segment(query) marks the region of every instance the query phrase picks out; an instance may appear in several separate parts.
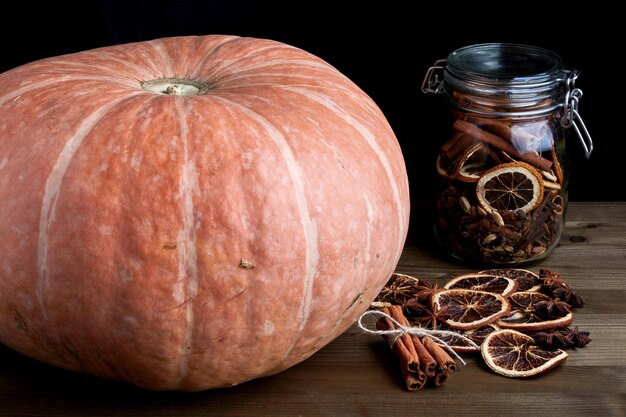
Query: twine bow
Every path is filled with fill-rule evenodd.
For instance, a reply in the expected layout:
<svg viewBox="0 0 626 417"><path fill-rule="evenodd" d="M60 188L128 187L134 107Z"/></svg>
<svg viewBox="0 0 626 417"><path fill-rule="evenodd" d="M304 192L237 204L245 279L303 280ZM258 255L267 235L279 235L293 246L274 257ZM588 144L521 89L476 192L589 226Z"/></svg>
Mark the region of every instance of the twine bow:
<svg viewBox="0 0 626 417"><path fill-rule="evenodd" d="M452 336L461 339L471 347L478 349L480 347L469 338L453 331L426 329L419 327L408 327L401 324L389 315L381 311L375 310L368 310L359 317L357 324L362 331L368 334L384 336L391 336L390 344L392 344L400 337L405 334L420 336L427 336L431 338L444 348L450 355L465 365L466 363L452 348L448 343L442 340L439 336ZM372 316L378 319L385 318L391 321L396 328L389 330L373 330L366 327L363 323L363 319L369 316Z"/></svg>

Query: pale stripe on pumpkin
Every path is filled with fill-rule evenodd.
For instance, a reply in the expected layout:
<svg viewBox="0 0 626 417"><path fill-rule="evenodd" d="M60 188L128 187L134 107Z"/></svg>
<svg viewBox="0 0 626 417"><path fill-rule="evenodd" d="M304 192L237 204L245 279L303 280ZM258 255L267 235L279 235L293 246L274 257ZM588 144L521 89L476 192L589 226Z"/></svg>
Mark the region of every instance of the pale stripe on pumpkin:
<svg viewBox="0 0 626 417"><path fill-rule="evenodd" d="M134 94L110 102L91 113L81 124L65 144L58 156L46 180L40 216L37 256L37 262L38 278L36 286L36 295L43 317L47 319L47 311L44 297L45 291L48 286L47 251L50 226L55 218L56 204L60 191L65 173L73 158L86 137L104 116L115 106L138 95Z"/></svg>
<svg viewBox="0 0 626 417"><path fill-rule="evenodd" d="M304 89L285 86L280 86L280 88L299 94L312 100L322 105L330 110L340 118L352 126L359 132L366 142L375 153L384 169L392 191L395 205L398 216L398 231L404 230L405 221L408 213L404 212L401 196L389 161L385 153L380 147L374 135L369 129L349 114L344 110L340 108L333 102L325 97ZM405 236L401 233L398 233L397 240L398 240L396 249L394 253L399 256L403 248Z"/></svg>
<svg viewBox="0 0 626 417"><path fill-rule="evenodd" d="M77 81L92 81L103 82L103 76L95 76L91 77L82 75L77 77L65 75L60 77L46 80L46 81L30 84L16 90L12 90L10 93L0 97L0 105L3 105L9 101L18 99L22 95L36 89L41 89L52 86L57 83L61 83ZM125 86L129 84L119 79L112 78L106 78L106 80Z"/></svg>
<svg viewBox="0 0 626 417"><path fill-rule="evenodd" d="M365 261L369 264L371 257L370 253L371 251L371 242L373 230L372 226L375 220L374 210L370 201L365 195L364 197L368 221L367 222L366 247L365 250Z"/></svg>
<svg viewBox="0 0 626 417"><path fill-rule="evenodd" d="M311 215L306 197L302 171L286 139L270 122L257 112L243 105L219 96L213 96L214 99L223 101L237 108L243 113L261 125L267 132L279 150L284 161L294 187L295 198L300 216L306 245L306 275L304 285L304 297L298 313L299 331L304 328L310 314L314 282L318 271L319 254L317 228L317 224Z"/></svg>
<svg viewBox="0 0 626 417"><path fill-rule="evenodd" d="M240 65L241 61L262 53L270 49L280 48L280 46L272 45L265 47L252 50L248 53L238 56L237 59L231 61L228 64L224 65L225 61L217 61L214 57L222 48L229 44L237 41L241 41L242 38L238 37L232 37L217 45L205 55L204 59L198 61L192 70L189 71L189 76L193 78L197 78L210 83L215 80L219 73L227 72L228 69ZM200 73L204 67L211 70L209 74L202 74ZM216 61L223 65L218 67L212 66ZM204 75L208 75L208 79L205 79Z"/></svg>
<svg viewBox="0 0 626 417"><path fill-rule="evenodd" d="M86 64L86 63L56 60L52 63L56 65L66 65L76 70L78 74L82 75L93 74L95 70L104 71L106 74L99 74L97 79L100 80L110 76L110 80L119 83L125 82L127 85L141 88L141 81L151 79L160 76L160 72L150 72L146 69L134 64L110 56L107 60L107 65L92 64L94 63ZM113 65L113 63L121 67L127 67L125 71Z"/></svg>
<svg viewBox="0 0 626 417"><path fill-rule="evenodd" d="M230 70L229 74L233 74L233 78L237 78L236 76L247 72L264 68L269 68L278 66L281 69L285 69L285 66L292 65L313 68L339 75L339 72L332 67L319 62L301 59L275 59L275 60L258 63L246 66L239 66L235 69ZM257 76L263 74L261 73L255 73L252 75ZM286 75L296 75L293 73L289 73ZM223 77L226 79L231 79L231 77Z"/></svg>
<svg viewBox="0 0 626 417"><path fill-rule="evenodd" d="M364 107L376 117L384 116L378 108L366 94L356 94L355 91L356 86L349 80L338 72L337 73L336 81L331 81L322 77L314 75L306 75L295 72L271 72L257 73L235 77L230 77L226 79L227 85L219 84L223 81L221 80L213 85L221 91L229 91L240 89L249 89L252 87L264 87L273 88L284 84L273 81L250 81L257 78L264 79L268 77L289 77L289 86L304 89L316 89L323 88L332 93L341 92L347 95L353 101ZM245 78L246 82L239 85L231 83ZM293 79L303 80L303 83L294 84ZM387 126L389 133L393 135L391 128ZM313 82L307 85L306 81Z"/></svg>
<svg viewBox="0 0 626 417"><path fill-rule="evenodd" d="M198 175L194 160L190 159L187 118L186 117L187 112L183 107L183 100L176 100L176 108L180 125L181 139L183 150L183 163L180 181L180 197L182 202L183 227L179 232L177 241L178 255L178 279L174 294L176 302L185 305L186 325L181 347L181 363L179 369L179 380L184 379L188 372L188 353L193 343L194 320L193 299L197 296L198 286L198 275L194 213L193 195L198 186Z"/></svg>
<svg viewBox="0 0 626 417"><path fill-rule="evenodd" d="M161 59L164 69L162 75L164 77L169 77L180 76L174 73L174 64L161 39L156 40L150 41L147 44L151 46L156 52Z"/></svg>
<svg viewBox="0 0 626 417"><path fill-rule="evenodd" d="M250 42L250 38L235 37L227 39L216 47L206 55L204 59L200 61L190 74L194 76L202 77L201 71L205 71L202 68L206 67L205 70L210 70L209 76L212 78L204 81L210 82L221 76L220 74L230 74L234 70L240 68L244 68L242 62L249 60L253 60L260 55L269 55L274 51L281 52L285 50L302 51L294 46L268 41L266 45L261 47L256 46L244 53L238 50L235 60L229 55L227 60L214 55L218 55L224 47L231 43L240 44L244 44L244 46ZM263 62L269 62L265 57ZM219 66L214 65L219 62Z"/></svg>

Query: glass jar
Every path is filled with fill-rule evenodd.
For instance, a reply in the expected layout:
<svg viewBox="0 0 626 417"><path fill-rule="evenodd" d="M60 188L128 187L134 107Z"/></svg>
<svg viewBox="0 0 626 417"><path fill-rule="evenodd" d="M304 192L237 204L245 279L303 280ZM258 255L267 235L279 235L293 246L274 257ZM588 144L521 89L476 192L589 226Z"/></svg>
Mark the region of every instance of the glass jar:
<svg viewBox="0 0 626 417"><path fill-rule="evenodd" d="M436 165L439 182L436 201L435 230L437 238L447 252L458 259L489 265L517 265L542 259L548 255L558 243L565 223L568 179L566 147L566 135L573 125L589 158L593 144L576 108L582 92L573 86L579 72L564 70L561 58L545 49L523 45L494 43L468 46L452 52L446 60L437 61L426 75L421 89L426 93L441 94L446 100L452 116L449 132L439 150Z"/></svg>

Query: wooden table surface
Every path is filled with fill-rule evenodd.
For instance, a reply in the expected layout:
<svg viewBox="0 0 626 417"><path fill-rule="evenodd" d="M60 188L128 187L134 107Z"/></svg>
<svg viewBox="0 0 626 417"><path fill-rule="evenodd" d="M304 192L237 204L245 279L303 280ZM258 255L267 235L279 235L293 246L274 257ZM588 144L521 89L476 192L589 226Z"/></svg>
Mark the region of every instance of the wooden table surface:
<svg viewBox="0 0 626 417"><path fill-rule="evenodd" d="M528 268L536 271L542 266L562 274L585 299L586 307L577 310L573 324L591 332L592 342L585 348L570 351L570 358L547 374L524 380L504 378L490 372L477 356L465 355L468 365L450 375L448 382L439 389L427 388L419 392L404 392L394 358L380 337L362 334L355 326L305 362L279 374L231 388L197 393L149 392L124 384L61 371L21 356L5 347L0 346L0 416L108 416L112 415L163 416L375 416L626 416L626 203L570 203L566 230L559 246L547 260ZM441 282L451 274L474 271L471 267L452 262L435 249L430 238L415 238L430 233L417 222L398 267L398 271Z"/></svg>

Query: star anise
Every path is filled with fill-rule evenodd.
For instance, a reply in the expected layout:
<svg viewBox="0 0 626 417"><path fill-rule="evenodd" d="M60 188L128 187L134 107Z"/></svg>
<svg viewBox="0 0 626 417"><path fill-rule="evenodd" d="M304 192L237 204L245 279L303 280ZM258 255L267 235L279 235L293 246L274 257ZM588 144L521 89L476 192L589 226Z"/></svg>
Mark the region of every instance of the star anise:
<svg viewBox="0 0 626 417"><path fill-rule="evenodd" d="M547 287L556 287L558 286L569 287L568 283L561 277L559 273L552 272L546 269L539 269L539 277L543 280L543 284Z"/></svg>
<svg viewBox="0 0 626 417"><path fill-rule="evenodd" d="M572 341L574 347L583 347L587 345L591 340L589 337L589 332L585 331L579 331L577 326L572 330L571 328L567 328L569 332L568 338Z"/></svg>
<svg viewBox="0 0 626 417"><path fill-rule="evenodd" d="M579 331L577 326L573 329L566 327L564 328L558 328L536 333L532 335L532 336L536 343L541 345L549 349L566 349L574 347L583 347L589 343L591 339L589 337L589 332L583 331Z"/></svg>
<svg viewBox="0 0 626 417"><path fill-rule="evenodd" d="M562 301L558 298L554 298L547 300L538 302L534 305L535 311L538 315L546 319L551 319L558 318L562 317L566 315L570 312L570 306L567 302Z"/></svg>
<svg viewBox="0 0 626 417"><path fill-rule="evenodd" d="M570 288L559 287L552 291L552 295L561 299L565 300L570 306L575 308L579 308L584 306L584 302L581 296L576 293Z"/></svg>
<svg viewBox="0 0 626 417"><path fill-rule="evenodd" d="M560 329L553 329L543 332L539 332L532 335L532 337L536 343L545 347L551 350L562 349L566 349L572 346L572 341L568 339L565 335L561 334Z"/></svg>
<svg viewBox="0 0 626 417"><path fill-rule="evenodd" d="M416 291L415 296L419 301L423 301L429 304L433 294L437 292L439 288L438 286L438 282L436 281L432 284L426 281L420 281L417 286L417 290Z"/></svg>
<svg viewBox="0 0 626 417"><path fill-rule="evenodd" d="M410 312L410 317L414 323L414 324L427 329L439 329L450 317L447 305L440 309L430 308L420 303L415 302L410 307L407 303L407 306Z"/></svg>
<svg viewBox="0 0 626 417"><path fill-rule="evenodd" d="M583 298L572 290L566 280L561 277L560 274L552 272L546 269L540 269L539 273L540 277L543 281L543 285L545 292L553 297L559 298L569 304L571 307L576 308L583 307L584 303Z"/></svg>

